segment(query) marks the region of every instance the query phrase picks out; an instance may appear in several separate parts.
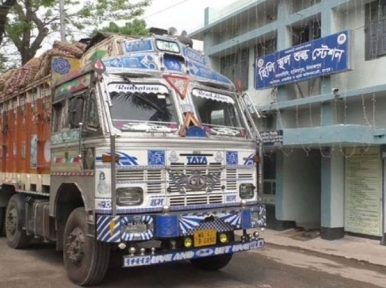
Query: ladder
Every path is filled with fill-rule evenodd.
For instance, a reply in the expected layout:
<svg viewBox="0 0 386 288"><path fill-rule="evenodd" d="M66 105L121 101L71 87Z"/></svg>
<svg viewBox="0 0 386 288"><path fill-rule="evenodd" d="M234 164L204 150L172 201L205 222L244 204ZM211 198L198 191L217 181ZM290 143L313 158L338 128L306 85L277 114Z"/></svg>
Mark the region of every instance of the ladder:
<svg viewBox="0 0 386 288"><path fill-rule="evenodd" d="M244 92L238 99L242 101L239 101L253 131L256 142L262 142L262 139L257 127L255 123L255 121L261 118L262 118L261 114L259 113L254 104L249 94L249 93Z"/></svg>
<svg viewBox="0 0 386 288"><path fill-rule="evenodd" d="M259 131L256 125L255 121L263 117L261 115L257 110L249 94L245 92L242 95L238 94L238 101L240 105L242 110L247 118L248 122L249 122L252 133L258 147L258 154L259 158L258 167L258 194L261 199L263 192L263 141Z"/></svg>

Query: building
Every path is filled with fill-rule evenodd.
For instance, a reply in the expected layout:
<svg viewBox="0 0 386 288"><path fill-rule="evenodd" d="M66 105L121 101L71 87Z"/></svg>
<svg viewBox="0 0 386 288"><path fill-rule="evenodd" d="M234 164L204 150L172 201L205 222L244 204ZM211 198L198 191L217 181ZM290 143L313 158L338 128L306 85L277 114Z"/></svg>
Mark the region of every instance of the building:
<svg viewBox="0 0 386 288"><path fill-rule="evenodd" d="M386 0L240 0L220 11L206 8L204 27L192 33L191 37L204 41L204 51L216 69L231 78L240 89L249 93L263 116L258 122L265 140L264 200L269 204L274 205L276 218L282 227L295 223L300 227L319 228L323 239L332 240L342 238L346 233L379 239L385 242L384 183L384 162L386 138L386 40Z"/></svg>

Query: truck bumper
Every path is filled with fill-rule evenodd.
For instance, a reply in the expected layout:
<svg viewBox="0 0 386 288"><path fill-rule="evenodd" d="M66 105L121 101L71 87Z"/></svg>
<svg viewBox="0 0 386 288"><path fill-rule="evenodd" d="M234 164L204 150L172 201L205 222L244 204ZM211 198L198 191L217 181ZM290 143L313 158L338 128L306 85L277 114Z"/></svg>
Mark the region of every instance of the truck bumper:
<svg viewBox="0 0 386 288"><path fill-rule="evenodd" d="M202 247L193 249L185 250L176 250L146 255L146 254L138 256L139 255L123 255L123 267L128 267L143 266L159 264L164 263L169 263L177 261L214 256L225 254L235 253L239 252L243 252L262 248L265 244L264 238L259 238L248 241L229 243L229 245L219 245L206 247Z"/></svg>
<svg viewBox="0 0 386 288"><path fill-rule="evenodd" d="M264 227L266 222L265 209L265 205L256 205L243 208L227 208L214 210L210 209L199 211L188 211L184 213L175 213L177 212L133 215L119 215L115 216L107 215L97 215L96 228L96 232L97 240L102 242L115 243L137 241L147 241L152 239L169 238L192 235L197 230L213 229L220 233L245 229Z"/></svg>

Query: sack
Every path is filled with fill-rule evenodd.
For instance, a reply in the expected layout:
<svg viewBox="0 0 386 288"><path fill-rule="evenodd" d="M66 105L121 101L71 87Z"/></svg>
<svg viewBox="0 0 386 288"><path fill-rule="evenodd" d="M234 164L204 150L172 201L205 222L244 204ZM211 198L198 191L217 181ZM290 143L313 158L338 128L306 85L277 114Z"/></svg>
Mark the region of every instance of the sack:
<svg viewBox="0 0 386 288"><path fill-rule="evenodd" d="M68 56L77 58L81 58L83 54L83 50L73 44L67 43L68 42L55 41L53 45L53 49L54 51L56 49L69 54L66 55Z"/></svg>

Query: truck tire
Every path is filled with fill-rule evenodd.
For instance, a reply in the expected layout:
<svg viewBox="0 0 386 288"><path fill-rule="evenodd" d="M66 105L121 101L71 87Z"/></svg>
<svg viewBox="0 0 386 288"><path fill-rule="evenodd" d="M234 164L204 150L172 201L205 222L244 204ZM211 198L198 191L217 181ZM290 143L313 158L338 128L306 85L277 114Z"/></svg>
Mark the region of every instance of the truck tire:
<svg viewBox="0 0 386 288"><path fill-rule="evenodd" d="M1 207L0 210L0 237L5 236L5 208Z"/></svg>
<svg viewBox="0 0 386 288"><path fill-rule="evenodd" d="M94 238L87 235L87 215L84 207L74 209L68 219L64 230L63 249L63 258L68 277L75 284L83 286L96 285L102 281L108 268L110 260L110 248L108 244L98 241Z"/></svg>
<svg viewBox="0 0 386 288"><path fill-rule="evenodd" d="M229 263L232 258L233 254L226 254L222 255L212 256L202 258L192 259L190 260L193 265L195 267L205 271L215 271L219 270L223 268Z"/></svg>
<svg viewBox="0 0 386 288"><path fill-rule="evenodd" d="M31 241L32 236L26 234L26 232L23 228L23 224L25 220L25 215L24 206L25 204L22 195L14 194L10 199L7 206L5 216L5 222L4 220L5 227L5 231L7 242L9 246L15 249L22 249L28 247Z"/></svg>

